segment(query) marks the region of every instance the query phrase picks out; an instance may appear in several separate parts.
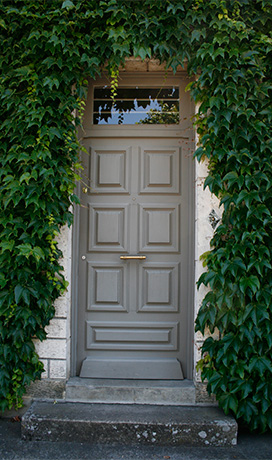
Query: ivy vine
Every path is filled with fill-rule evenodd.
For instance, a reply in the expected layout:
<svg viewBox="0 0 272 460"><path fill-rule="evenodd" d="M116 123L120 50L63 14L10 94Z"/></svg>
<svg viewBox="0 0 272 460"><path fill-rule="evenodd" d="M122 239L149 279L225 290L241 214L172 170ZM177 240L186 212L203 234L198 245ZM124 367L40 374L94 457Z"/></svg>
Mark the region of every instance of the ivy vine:
<svg viewBox="0 0 272 460"><path fill-rule="evenodd" d="M95 78L106 65L109 75L117 75L116 70L123 64L126 57L157 58L175 71L187 59L189 73L198 77L190 86L191 95L200 105L196 121L202 145L196 151L196 159L209 158L209 174L204 184L221 200L224 211L205 261L207 270L198 281L210 287L197 317L196 328L203 333L206 325L212 333L216 327L220 332L220 339L207 338L203 344L202 375L208 382L208 391L215 393L221 407L254 428L272 429L272 285L271 268L272 250L271 219L272 199L271 138L271 2L267 0L175 0L94 0L72 1L0 0L0 94L1 102L0 125L0 181L0 405L2 409L20 404L27 384L41 376L43 368L34 349L33 338L46 339L45 328L54 314L54 301L66 287L60 263L61 253L55 241L61 227L72 222L71 203L79 203L74 193L74 184L77 177L79 142L77 138L77 127L81 120L73 114L82 112L88 77ZM117 85L114 79L112 87L113 94Z"/></svg>
<svg viewBox="0 0 272 460"><path fill-rule="evenodd" d="M206 325L211 332L219 329L220 339L207 338L202 348L203 357L199 365L202 370L202 378L208 380L208 391L215 394L220 406L228 413L229 411L253 429L272 429L272 300L271 296L272 280L271 262L272 258L272 179L271 100L272 90L271 79L272 49L271 31L271 7L266 9L264 4L254 4L256 15L242 9L244 2L236 2L232 16L227 8L220 16L222 25L213 36L213 40L203 44L198 53L198 63L202 71L197 83L191 84L195 99L201 103L198 118L199 130L202 144L195 153L198 160L206 156L209 160L209 174L204 184L219 198L224 209L221 225L217 229L211 243L212 249L204 258L207 271L199 278L198 285L202 284L211 287L203 302L196 321L196 329L204 333ZM258 5L265 15L257 16Z"/></svg>

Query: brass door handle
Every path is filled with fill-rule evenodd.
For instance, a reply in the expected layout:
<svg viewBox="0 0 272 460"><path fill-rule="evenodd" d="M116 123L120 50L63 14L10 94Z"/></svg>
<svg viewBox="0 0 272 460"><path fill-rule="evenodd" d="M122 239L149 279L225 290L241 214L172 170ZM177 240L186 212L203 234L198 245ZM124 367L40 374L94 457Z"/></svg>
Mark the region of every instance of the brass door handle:
<svg viewBox="0 0 272 460"><path fill-rule="evenodd" d="M133 259L138 260L142 260L146 259L146 256L144 255L122 255L121 254L120 259L125 260L131 260Z"/></svg>

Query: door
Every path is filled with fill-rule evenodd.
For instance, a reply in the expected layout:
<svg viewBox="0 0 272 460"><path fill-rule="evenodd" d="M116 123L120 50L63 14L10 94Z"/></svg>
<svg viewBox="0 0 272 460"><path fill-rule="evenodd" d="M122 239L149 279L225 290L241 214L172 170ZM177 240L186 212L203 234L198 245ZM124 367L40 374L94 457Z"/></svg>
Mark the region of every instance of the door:
<svg viewBox="0 0 272 460"><path fill-rule="evenodd" d="M80 213L78 329L78 372L80 377L99 378L156 379L181 379L188 376L187 372L190 347L189 340L190 328L188 312L191 308L189 291L192 284L190 269L192 265L191 236L193 222L190 203L192 187L192 157L186 153L184 147L185 141L174 132L173 137L152 137L150 127L148 136L142 137L139 130L136 137L88 137L83 142L89 154L84 156L85 168L90 187L82 196Z"/></svg>

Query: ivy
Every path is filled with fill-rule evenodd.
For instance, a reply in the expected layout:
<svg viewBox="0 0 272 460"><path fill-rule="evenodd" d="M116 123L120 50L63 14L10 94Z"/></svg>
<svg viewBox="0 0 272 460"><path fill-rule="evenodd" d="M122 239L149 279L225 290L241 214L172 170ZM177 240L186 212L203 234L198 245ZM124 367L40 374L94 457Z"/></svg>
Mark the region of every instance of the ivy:
<svg viewBox="0 0 272 460"><path fill-rule="evenodd" d="M224 214L211 243L211 250L205 257L206 270L198 282L210 287L197 317L196 329L204 333L205 327L221 332L218 341L210 337L203 344L202 375L208 382L208 391L215 393L221 407L254 428L272 429L272 342L271 211L272 207L271 174L271 64L271 2L267 0L179 0L107 0L61 1L39 2L32 0L0 0L1 9L0 26L0 94L1 102L0 125L0 268L0 403L2 409L20 404L27 384L41 376L43 368L34 349L32 338L46 339L45 328L54 314L54 301L66 287L60 263L61 253L55 240L63 225L72 223L71 204L79 202L74 195L74 184L77 177L79 144L76 131L84 108L88 77L95 78L106 68L112 79L112 95L114 99L119 68L131 54L142 59L156 57L174 71L187 60L189 73L198 77L189 87L194 101L200 103L196 121L201 143L194 156L200 161L208 157L210 171L205 184L221 201Z"/></svg>
<svg viewBox="0 0 272 460"><path fill-rule="evenodd" d="M213 26L214 31L208 43L203 41L197 52L195 67L199 66L202 71L197 82L192 84L192 94L201 104L198 116L198 129L203 143L196 152L197 159L209 157L209 174L204 185L220 198L224 210L221 224L217 228L211 243L212 250L204 257L207 271L201 275L198 284L209 286L211 290L204 299L196 321L196 329L203 333L207 325L211 332L218 328L221 337L218 341L211 337L206 339L202 348L203 357L200 363L203 378L208 380L208 391L215 394L220 405L226 412L232 412L252 428L261 430L272 429L272 388L271 384L272 370L272 340L271 265L272 246L271 241L272 178L271 157L271 78L268 71L271 66L271 39L267 27L271 18L267 5L255 5L261 16L253 16L251 10L243 11L236 1L236 9L225 8Z"/></svg>

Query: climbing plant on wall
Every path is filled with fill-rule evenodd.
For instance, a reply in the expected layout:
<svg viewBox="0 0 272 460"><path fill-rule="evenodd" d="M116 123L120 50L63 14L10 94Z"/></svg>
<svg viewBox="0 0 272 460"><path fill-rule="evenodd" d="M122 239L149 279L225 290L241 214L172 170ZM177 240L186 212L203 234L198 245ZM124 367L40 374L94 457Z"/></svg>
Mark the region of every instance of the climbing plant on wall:
<svg viewBox="0 0 272 460"><path fill-rule="evenodd" d="M46 337L45 328L54 314L54 301L66 287L60 262L61 253L55 241L61 227L72 222L71 204L79 202L73 192L77 175L79 144L76 131L81 119L73 114L80 112L86 93L88 77L95 78L105 67L110 75L114 75L127 56L156 57L174 71L187 60L189 73L198 77L190 86L192 97L200 104L196 120L201 145L196 152L197 159L209 158L209 173L205 184L220 199L224 210L221 224L217 228L205 261L207 270L198 281L210 287L198 315L196 328L204 333L206 325L212 333L216 327L220 332L219 341L209 337L203 344L202 376L208 380L208 391L215 393L220 405L254 428L272 429L272 341L271 212L272 206L271 183L271 142L270 138L271 108L271 4L269 0L185 0L181 1L161 0L94 0L72 1L0 0L0 70L1 125L0 136L0 252L0 401L2 409L20 404L27 384L41 376L43 367L34 351L33 336L42 341Z"/></svg>
<svg viewBox="0 0 272 460"><path fill-rule="evenodd" d="M219 341L211 337L204 342L202 350L203 358L200 364L203 378L208 379L208 390L216 395L220 405L226 412L230 411L253 428L272 429L272 316L271 289L272 285L271 256L272 205L271 126L271 97L272 93L271 78L271 38L266 34L264 25L271 21L271 9L266 9L264 4L254 2L255 14L242 8L246 2L234 2L233 10L224 9L219 16L211 40L202 43L197 53L197 63L202 69L198 81L191 86L195 99L201 103L197 119L202 145L195 153L199 161L204 157L209 158L209 174L204 184L220 199L224 210L221 224L217 229L211 243L212 250L204 258L207 269L197 283L211 287L204 300L196 321L196 329L204 333L206 325L212 333L217 328L219 332Z"/></svg>

